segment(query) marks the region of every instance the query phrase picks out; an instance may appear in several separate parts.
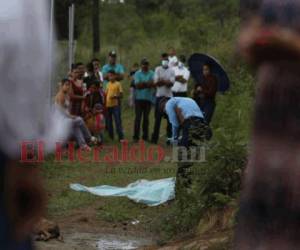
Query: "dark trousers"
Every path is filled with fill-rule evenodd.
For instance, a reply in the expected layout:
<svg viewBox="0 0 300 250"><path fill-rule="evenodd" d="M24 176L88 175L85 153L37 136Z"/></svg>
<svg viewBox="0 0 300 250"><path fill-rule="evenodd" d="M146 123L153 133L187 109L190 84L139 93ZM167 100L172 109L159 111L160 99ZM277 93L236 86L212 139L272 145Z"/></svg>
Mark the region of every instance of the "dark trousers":
<svg viewBox="0 0 300 250"><path fill-rule="evenodd" d="M135 117L134 134L133 139L135 140L139 140L140 136L140 130L142 119L143 119L142 127L143 131L143 140L148 140L149 130L149 116L151 108L151 102L146 100L136 100L135 103Z"/></svg>
<svg viewBox="0 0 300 250"><path fill-rule="evenodd" d="M204 113L205 119L208 124L211 122L215 109L216 105L215 100L212 100L208 99L206 100L205 100L203 104L200 107L201 109Z"/></svg>
<svg viewBox="0 0 300 250"><path fill-rule="evenodd" d="M191 147L200 147L203 143L205 141L210 139L211 131L207 123L202 118L196 117L192 117L185 120L181 127L182 133L182 137L179 142L178 161L177 178L177 182L178 186L183 185L187 187L191 184L192 179L191 178L190 168L192 167L193 163L192 155L191 151Z"/></svg>
<svg viewBox="0 0 300 250"><path fill-rule="evenodd" d="M187 92L173 92L173 96L176 97L187 97Z"/></svg>
<svg viewBox="0 0 300 250"><path fill-rule="evenodd" d="M190 118L185 120L181 127L182 135L181 139L179 142L179 146L186 147L184 148L188 148L191 146L196 146L200 144L204 141L210 139L210 129L208 125L204 119L197 117L192 117Z"/></svg>
<svg viewBox="0 0 300 250"><path fill-rule="evenodd" d="M113 120L114 120L116 128L116 131L119 137L119 141L120 140L124 139L121 116L121 110L120 106L114 106L116 107L111 107L107 108L107 127L109 135L111 139L114 139L114 133Z"/></svg>
<svg viewBox="0 0 300 250"><path fill-rule="evenodd" d="M159 138L160 129L161 121L164 115L160 110L160 109L159 105L161 100L166 97L159 97L156 99L155 108L155 119L154 130L152 136L152 141L153 143L157 143ZM170 138L172 137L172 126L169 121L168 119L167 122L167 137Z"/></svg>

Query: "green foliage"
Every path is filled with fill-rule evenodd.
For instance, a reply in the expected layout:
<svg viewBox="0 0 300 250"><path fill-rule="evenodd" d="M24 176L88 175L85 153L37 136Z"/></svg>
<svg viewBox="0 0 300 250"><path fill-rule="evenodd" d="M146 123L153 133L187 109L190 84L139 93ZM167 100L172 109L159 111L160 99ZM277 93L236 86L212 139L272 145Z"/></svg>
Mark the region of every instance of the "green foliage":
<svg viewBox="0 0 300 250"><path fill-rule="evenodd" d="M248 68L235 55L235 42L239 29L239 0L163 0L129 0L124 4L115 4L101 3L100 10L101 52L99 56L104 65L108 50L116 49L119 55L119 59L127 69L135 62L139 62L142 57L148 57L153 67L158 63L161 52L165 51L171 46L177 49L178 54L184 54L188 56L196 52L203 52L212 55L222 63L229 74L231 81L231 90L224 95L219 95L217 99L217 107L213 121L214 138L207 146L207 162L193 166L193 187L188 190L179 190L179 194L168 210L152 222L153 229L166 239L180 233L187 233L197 226L206 210L210 208L222 208L238 197L241 183L241 174L246 163L248 141L251 124L252 105L254 96L254 80ZM75 12L80 14L77 18L79 36L77 46L76 59L85 62L92 58L92 33L89 6L80 5ZM124 219L122 213L112 212L104 207L105 212L101 215L111 221Z"/></svg>

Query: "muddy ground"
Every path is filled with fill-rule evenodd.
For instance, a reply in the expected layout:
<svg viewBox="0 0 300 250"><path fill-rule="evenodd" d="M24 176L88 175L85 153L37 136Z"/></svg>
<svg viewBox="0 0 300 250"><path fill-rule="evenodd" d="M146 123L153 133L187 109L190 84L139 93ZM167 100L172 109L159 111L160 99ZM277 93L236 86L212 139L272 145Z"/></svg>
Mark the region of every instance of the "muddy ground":
<svg viewBox="0 0 300 250"><path fill-rule="evenodd" d="M96 218L96 213L94 208L86 208L83 210L78 210L63 218L56 218L56 221L59 225L62 237L60 240L54 239L44 242L36 242L37 250L97 250L128 250L132 249L155 250L175 250L184 249L188 250L195 249L203 250L220 249L231 249L229 248L219 248L220 245L227 245L228 238L231 233L227 230L215 232L171 242L163 246L158 246L156 237L148 232L145 232L141 225L135 221L119 223L110 223L101 221Z"/></svg>
<svg viewBox="0 0 300 250"><path fill-rule="evenodd" d="M37 250L92 250L99 249L103 250L110 249L145 249L145 246L155 245L155 237L144 231L137 221L118 223L110 223L101 221L96 218L96 213L94 208L86 208L83 210L78 210L63 218L55 218L55 222L57 222L60 228L62 239L53 239L46 242L38 241L36 242Z"/></svg>

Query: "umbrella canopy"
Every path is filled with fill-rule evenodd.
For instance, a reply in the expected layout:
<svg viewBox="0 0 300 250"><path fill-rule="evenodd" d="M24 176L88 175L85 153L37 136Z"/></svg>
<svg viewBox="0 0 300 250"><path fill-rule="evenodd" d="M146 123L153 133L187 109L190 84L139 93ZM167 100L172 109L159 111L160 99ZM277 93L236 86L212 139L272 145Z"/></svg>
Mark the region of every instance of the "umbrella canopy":
<svg viewBox="0 0 300 250"><path fill-rule="evenodd" d="M203 82L203 76L202 69L204 64L208 63L211 67L212 74L217 78L218 82L218 91L223 92L227 91L228 90L230 85L230 81L226 72L219 62L214 58L208 55L204 54L195 53L189 58L188 63L191 73L192 76L197 83L199 83Z"/></svg>

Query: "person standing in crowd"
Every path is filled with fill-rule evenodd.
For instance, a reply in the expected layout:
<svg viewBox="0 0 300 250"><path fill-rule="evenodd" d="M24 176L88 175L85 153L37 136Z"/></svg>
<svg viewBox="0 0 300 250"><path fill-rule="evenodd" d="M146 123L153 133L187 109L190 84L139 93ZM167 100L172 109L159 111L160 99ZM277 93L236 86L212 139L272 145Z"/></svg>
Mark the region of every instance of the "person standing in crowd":
<svg viewBox="0 0 300 250"><path fill-rule="evenodd" d="M190 72L185 66L186 59L184 55L181 55L177 64L173 69L175 73L175 80L176 80L173 87L172 88L173 96L176 97L187 97L188 83L190 76Z"/></svg>
<svg viewBox="0 0 300 250"><path fill-rule="evenodd" d="M87 89L89 89L93 82L97 80L97 78L94 73L94 67L92 63L91 62L87 64L86 69L87 67L87 73L86 71L85 76L83 82L86 83L87 87Z"/></svg>
<svg viewBox="0 0 300 250"><path fill-rule="evenodd" d="M135 99L135 93L134 89L135 91L134 77L135 73L139 70L139 65L138 63L134 63L130 71L129 76L130 77L128 77L131 83L130 88L130 92L128 100L130 108L131 107L135 106L134 105Z"/></svg>
<svg viewBox="0 0 300 250"><path fill-rule="evenodd" d="M171 98L172 96L172 91L171 89L175 82L175 73L173 69L169 67L168 53L163 53L161 57L161 66L158 66L155 70L154 79L154 83L156 87L156 92L155 115L155 120L154 129L151 142L155 144L159 143L158 142L161 122L163 115L160 111L159 106L160 101L165 98ZM168 143L170 138L171 138L172 133L172 129L171 125L168 120L167 123L167 136L168 138L167 143Z"/></svg>
<svg viewBox="0 0 300 250"><path fill-rule="evenodd" d="M91 62L93 66L93 69L94 75L98 81L102 82L104 81L102 72L101 71L101 67L100 60L96 58L93 58Z"/></svg>
<svg viewBox="0 0 300 250"><path fill-rule="evenodd" d="M84 98L85 100L84 93L84 86L82 78L80 78L82 75L82 66L80 63L79 67L76 64L75 66L72 70L70 79L69 79L71 84L70 91L70 111L71 115L77 116L81 116L83 111L82 109ZM79 71L80 66L81 69Z"/></svg>
<svg viewBox="0 0 300 250"><path fill-rule="evenodd" d="M97 139L91 135L82 118L78 116L75 116L69 113L70 98L69 94L71 86L69 80L67 79L63 79L61 83L60 89L57 94L55 98L55 100L56 108L61 111L64 116L68 119L70 119L72 126L71 136L74 137L77 143L80 148L87 151L91 151L91 148L87 144L91 142L95 143Z"/></svg>
<svg viewBox="0 0 300 250"><path fill-rule="evenodd" d="M205 120L209 123L211 122L215 109L216 106L215 99L218 88L218 83L217 79L211 72L211 66L208 64L204 64L203 67L203 82L201 83L197 83L195 86L193 93L193 98L197 103L199 106L203 111L205 116Z"/></svg>
<svg viewBox="0 0 300 250"><path fill-rule="evenodd" d="M81 62L77 62L79 63L76 63L75 67L77 68L78 72L78 79L83 81L84 78L86 73L86 69L85 65Z"/></svg>
<svg viewBox="0 0 300 250"><path fill-rule="evenodd" d="M120 83L116 79L118 78L118 74L117 74L112 70L108 72L108 77L109 81L107 85L106 92L106 103L107 113L106 122L109 135L112 140L114 139L114 135L113 118L115 123L117 133L120 141L124 140L124 135L122 126L121 113L121 107L120 102L123 95L122 87Z"/></svg>
<svg viewBox="0 0 300 250"><path fill-rule="evenodd" d="M101 104L103 107L105 100L105 96L102 89L102 83L99 81L95 79L91 84L87 92L86 91L85 104L85 113L87 113L91 112L96 104Z"/></svg>
<svg viewBox="0 0 300 250"><path fill-rule="evenodd" d="M151 108L152 102L154 73L153 71L149 69L149 62L145 57L141 62L141 69L136 72L134 76L135 96L135 117L134 134L133 139L136 143L140 138L140 128L142 119L143 117L143 137L142 137L144 141L148 141L149 131L149 116Z"/></svg>
<svg viewBox="0 0 300 250"><path fill-rule="evenodd" d="M115 80L119 82L123 80L124 78L125 70L123 66L123 65L117 63L117 55L115 51L111 51L109 54L108 63L102 67L102 72L104 80L104 89L106 89L109 79L109 72L114 71L115 73Z"/></svg>
<svg viewBox="0 0 300 250"><path fill-rule="evenodd" d="M175 67L178 62L178 59L176 55L176 51L175 48L171 47L169 50L169 58L168 56L169 62L169 67L173 68L174 67Z"/></svg>

